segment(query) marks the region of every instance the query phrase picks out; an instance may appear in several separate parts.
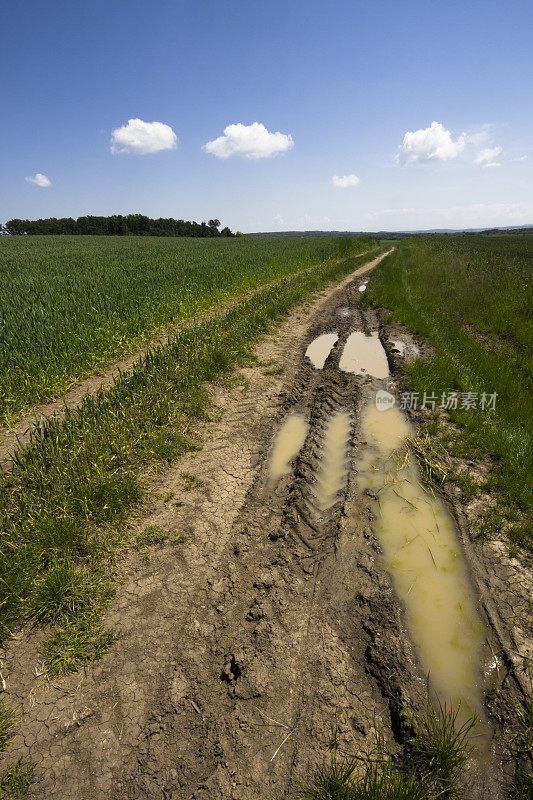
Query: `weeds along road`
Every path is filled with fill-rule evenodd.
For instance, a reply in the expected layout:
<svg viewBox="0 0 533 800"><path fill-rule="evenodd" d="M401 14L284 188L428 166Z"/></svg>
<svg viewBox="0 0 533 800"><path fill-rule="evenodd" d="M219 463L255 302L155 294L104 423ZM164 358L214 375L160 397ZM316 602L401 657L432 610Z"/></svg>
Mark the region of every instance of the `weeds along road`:
<svg viewBox="0 0 533 800"><path fill-rule="evenodd" d="M373 747L377 729L397 752L408 735L410 722L398 701L416 715L426 701L426 676L413 645L373 528L376 515L372 497L358 488L353 467L364 444L360 431L361 411L376 384L374 378L340 371L337 364L348 333L380 331L391 373L389 389L394 391L402 360L388 341L382 312L357 308L361 276L373 268L383 255L291 315L256 347L257 365L239 368L238 379L212 387L213 410L201 451L189 454L154 479L146 500L130 523L135 533L152 526L169 533L169 539L145 551L130 551L121 567L122 581L104 622L120 636L99 661L75 674L50 681L39 667L39 648L45 633L15 634L3 656L6 701L14 707L20 721L4 757L32 757L38 779L27 794L31 800L139 799L254 800L287 798L327 757L332 740L341 753L361 753ZM335 500L318 524L309 515L313 483L320 468L322 439L331 415L341 410L353 421L346 442L347 475L336 487ZM277 431L289 413L303 414L309 426L305 440L289 469L274 483L268 469ZM313 368L304 351L313 338L335 330L340 340L320 371ZM504 685L491 708L504 717L520 693L511 664L506 662ZM471 797L501 798L499 762L494 777L474 775ZM499 651L502 647L486 614L484 620Z"/></svg>

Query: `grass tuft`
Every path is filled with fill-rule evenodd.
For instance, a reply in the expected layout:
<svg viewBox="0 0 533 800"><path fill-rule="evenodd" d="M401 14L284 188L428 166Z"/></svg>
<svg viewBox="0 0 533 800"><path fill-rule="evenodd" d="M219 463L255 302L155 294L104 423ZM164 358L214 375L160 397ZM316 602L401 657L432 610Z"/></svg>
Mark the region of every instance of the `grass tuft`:
<svg viewBox="0 0 533 800"><path fill-rule="evenodd" d="M118 637L113 631L105 630L96 617L89 617L57 628L49 639L43 644L42 655L49 674L53 677L76 671L82 666L101 656Z"/></svg>
<svg viewBox="0 0 533 800"><path fill-rule="evenodd" d="M49 570L44 575L35 586L33 593L29 600L29 615L35 622L54 624L67 622L77 617L89 614L110 597L110 590L101 576L84 567L78 567L66 561L57 564Z"/></svg>
<svg viewBox="0 0 533 800"><path fill-rule="evenodd" d="M368 762L363 765L354 760L338 760L333 758L330 764L317 770L311 784L296 795L296 800L430 800L426 789L414 775L402 772L388 756L377 762Z"/></svg>
<svg viewBox="0 0 533 800"><path fill-rule="evenodd" d="M12 734L14 722L14 713L0 701L0 752L4 749L9 739Z"/></svg>
<svg viewBox="0 0 533 800"><path fill-rule="evenodd" d="M428 702L424 712L416 720L412 717L415 733L408 745L407 763L411 770L423 778L427 784L433 786L436 794L450 798L456 797L463 769L470 754L469 736L477 721L476 716L470 716L463 722L459 722L461 711L460 707L455 708L444 705L437 699L435 706Z"/></svg>
<svg viewBox="0 0 533 800"><path fill-rule="evenodd" d="M374 753L352 758L340 757L335 753L327 764L316 769L311 781L303 785L294 800L436 800L440 798L460 798L460 783L464 767L470 753L468 737L477 720L471 718L459 725L458 720L460 709L451 709L437 701L437 706L433 707L428 701L426 710L416 719L404 708L410 718L414 733L404 748L403 756L394 757L386 748L382 736L379 732ZM334 740L333 749L337 746Z"/></svg>
<svg viewBox="0 0 533 800"><path fill-rule="evenodd" d="M0 800L17 800L26 796L29 789L34 779L34 767L31 761L25 761L21 758L8 767L0 776Z"/></svg>
<svg viewBox="0 0 533 800"><path fill-rule="evenodd" d="M149 545L161 544L167 541L169 537L169 533L159 526L151 525L145 528L135 539L135 543L137 547L141 547Z"/></svg>

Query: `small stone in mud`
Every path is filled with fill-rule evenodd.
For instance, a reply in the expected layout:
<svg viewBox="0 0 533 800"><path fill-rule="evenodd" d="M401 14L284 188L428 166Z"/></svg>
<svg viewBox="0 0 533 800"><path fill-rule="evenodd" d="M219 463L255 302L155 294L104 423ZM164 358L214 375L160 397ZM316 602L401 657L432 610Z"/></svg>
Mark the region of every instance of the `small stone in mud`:
<svg viewBox="0 0 533 800"><path fill-rule="evenodd" d="M230 682L235 681L242 675L242 671L236 660L234 655L229 655L227 659L221 674L221 679Z"/></svg>
<svg viewBox="0 0 533 800"><path fill-rule="evenodd" d="M236 543L233 547L233 551L234 555L240 555L241 551L239 546Z"/></svg>
<svg viewBox="0 0 533 800"><path fill-rule="evenodd" d="M351 721L352 728L356 731L366 736L368 729L368 725L363 721L353 717Z"/></svg>
<svg viewBox="0 0 533 800"><path fill-rule="evenodd" d="M274 542L278 540L279 537L277 532L273 531L269 533L269 536L270 540Z"/></svg>
<svg viewBox="0 0 533 800"><path fill-rule="evenodd" d="M275 583L274 577L271 573L265 572L266 573L261 573L257 581L253 584L255 588L263 588L267 590L271 588Z"/></svg>
<svg viewBox="0 0 533 800"><path fill-rule="evenodd" d="M256 603L254 603L246 616L247 621L252 621L261 619L264 615L264 613L260 606Z"/></svg>

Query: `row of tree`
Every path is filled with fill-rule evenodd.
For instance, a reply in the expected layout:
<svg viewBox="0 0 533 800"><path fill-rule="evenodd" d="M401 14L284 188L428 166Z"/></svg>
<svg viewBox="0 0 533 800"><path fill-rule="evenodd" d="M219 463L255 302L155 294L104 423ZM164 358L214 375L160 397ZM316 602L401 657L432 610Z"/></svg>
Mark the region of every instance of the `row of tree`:
<svg viewBox="0 0 533 800"><path fill-rule="evenodd" d="M85 216L76 218L52 218L33 220L12 219L2 226L0 232L12 235L137 235L160 236L215 237L219 236L230 237L234 235L228 226L219 231L221 222L216 218L200 223L168 218L153 219L140 214L131 214L126 216L116 215L107 217L93 216Z"/></svg>

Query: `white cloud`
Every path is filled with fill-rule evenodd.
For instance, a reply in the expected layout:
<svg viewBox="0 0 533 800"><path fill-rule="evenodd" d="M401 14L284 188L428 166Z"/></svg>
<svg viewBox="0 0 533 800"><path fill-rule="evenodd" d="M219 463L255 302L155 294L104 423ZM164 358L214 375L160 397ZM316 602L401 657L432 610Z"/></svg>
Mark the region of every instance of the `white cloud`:
<svg viewBox="0 0 533 800"><path fill-rule="evenodd" d="M224 135L204 145L206 151L221 159L225 159L233 155L238 155L250 159L258 159L270 157L286 151L292 148L294 144L291 135L287 134L269 132L263 124L255 122L247 126L241 123L228 125L224 130Z"/></svg>
<svg viewBox="0 0 533 800"><path fill-rule="evenodd" d="M284 220L281 214L277 213L274 217L274 221L279 225L283 225L284 224Z"/></svg>
<svg viewBox="0 0 533 800"><path fill-rule="evenodd" d="M335 175L332 178L332 182L335 187L341 188L345 188L355 186L359 183L359 178L354 174L350 174L342 177Z"/></svg>
<svg viewBox="0 0 533 800"><path fill-rule="evenodd" d="M501 164L495 160L502 152L502 148L498 146L491 147L480 150L474 161L475 164L484 168L501 166Z"/></svg>
<svg viewBox="0 0 533 800"><path fill-rule="evenodd" d="M529 159L528 155L523 155L523 156L512 159L514 161L519 162L524 161Z"/></svg>
<svg viewBox="0 0 533 800"><path fill-rule="evenodd" d="M405 133L403 142L396 157L400 164L404 164L418 161L423 162L434 160L444 161L456 158L462 151L470 138L464 133L455 140L452 139L451 132L443 127L441 123L433 121L428 128L415 131L409 131Z"/></svg>
<svg viewBox="0 0 533 800"><path fill-rule="evenodd" d="M51 182L47 176L41 173L37 173L33 176L25 177L25 180L30 183L32 183L38 186L43 188L51 186Z"/></svg>
<svg viewBox="0 0 533 800"><path fill-rule="evenodd" d="M137 118L129 119L127 123L112 131L111 144L111 153L116 154L126 153L137 154L143 154L154 153L162 150L175 149L178 144L178 138L170 126L156 121L149 123Z"/></svg>

